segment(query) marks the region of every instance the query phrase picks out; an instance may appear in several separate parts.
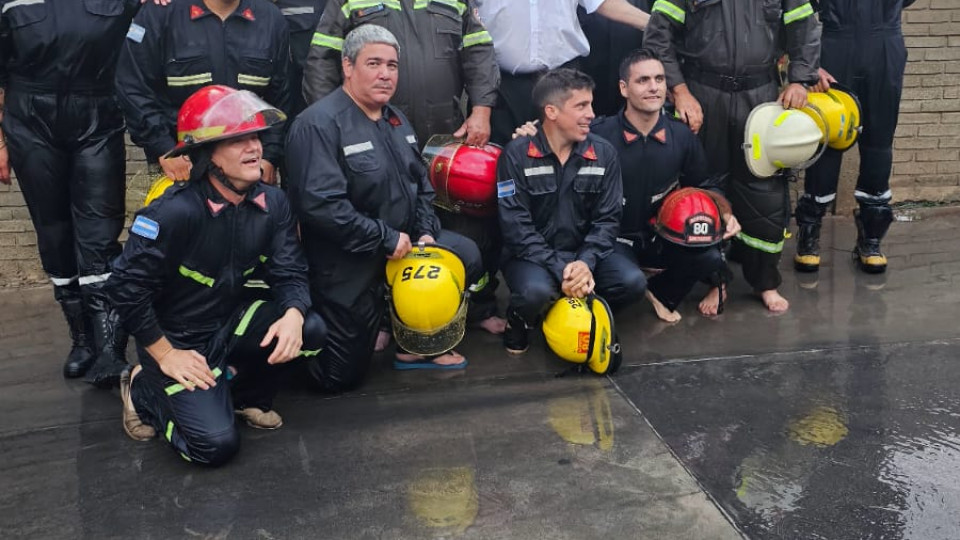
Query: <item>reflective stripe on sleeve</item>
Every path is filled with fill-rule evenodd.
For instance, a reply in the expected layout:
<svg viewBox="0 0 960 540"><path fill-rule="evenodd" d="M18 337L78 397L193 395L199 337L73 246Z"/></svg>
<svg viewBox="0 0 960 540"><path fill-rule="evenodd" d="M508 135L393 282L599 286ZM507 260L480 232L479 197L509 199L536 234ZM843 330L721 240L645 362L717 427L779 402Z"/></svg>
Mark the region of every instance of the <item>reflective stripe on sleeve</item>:
<svg viewBox="0 0 960 540"><path fill-rule="evenodd" d="M680 24L685 24L685 11L676 5L666 0L657 0L652 8L651 13L658 12L662 13Z"/></svg>
<svg viewBox="0 0 960 540"><path fill-rule="evenodd" d="M806 18L814 14L814 10L810 3L808 2L794 9L784 13L783 18L784 25L788 25L792 23Z"/></svg>

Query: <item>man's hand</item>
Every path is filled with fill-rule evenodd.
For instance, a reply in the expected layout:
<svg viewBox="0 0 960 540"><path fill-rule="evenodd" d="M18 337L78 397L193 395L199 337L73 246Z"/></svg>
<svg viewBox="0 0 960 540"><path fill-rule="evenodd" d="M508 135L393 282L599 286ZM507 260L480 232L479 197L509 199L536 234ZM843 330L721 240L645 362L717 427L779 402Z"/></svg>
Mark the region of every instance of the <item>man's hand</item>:
<svg viewBox="0 0 960 540"><path fill-rule="evenodd" d="M159 164L165 176L174 181L184 181L188 180L192 166L190 159L186 156L179 156L175 157L169 158L160 157Z"/></svg>
<svg viewBox="0 0 960 540"><path fill-rule="evenodd" d="M532 137L536 135L538 131L537 126L540 120L536 120L532 121L529 121L522 125L517 128L512 135L512 139L515 139L521 136L528 136Z"/></svg>
<svg viewBox="0 0 960 540"><path fill-rule="evenodd" d="M592 274L587 264L579 259L566 265L563 272L563 280L561 284L561 290L567 296L577 298L582 298L594 291L595 283Z"/></svg>
<svg viewBox="0 0 960 540"><path fill-rule="evenodd" d="M9 156L5 141L0 143L3 145L0 149L0 183L10 185L11 183L11 175L9 161Z"/></svg>
<svg viewBox="0 0 960 540"><path fill-rule="evenodd" d="M739 223L732 213L729 213L722 216L723 222L725 223L725 227L723 236L723 240L726 240L735 236L742 230Z"/></svg>
<svg viewBox="0 0 960 540"><path fill-rule="evenodd" d="M268 364L280 364L290 361L299 355L302 344L302 330L304 318L301 312L295 308L289 308L282 317L272 324L261 342L259 347L268 347L273 340L277 340L276 346L267 361Z"/></svg>
<svg viewBox="0 0 960 540"><path fill-rule="evenodd" d="M262 175L261 177L262 181L270 185L276 185L277 178L276 175L276 169L272 163L265 159L261 159L261 167Z"/></svg>
<svg viewBox="0 0 960 540"><path fill-rule="evenodd" d="M491 107L485 106L474 106L470 115L463 124L452 136L459 138L466 137L466 144L481 147L485 145L489 140L491 132L490 115L491 117Z"/></svg>
<svg viewBox="0 0 960 540"><path fill-rule="evenodd" d="M811 90L814 92L825 92L830 89L832 83L836 83L837 81L832 75L823 68L819 68L818 73L819 78L818 82Z"/></svg>
<svg viewBox="0 0 960 540"><path fill-rule="evenodd" d="M207 364L205 357L194 350L184 350L172 348L155 360L164 374L180 383L187 391L194 391L197 386L203 390L216 386L215 377Z"/></svg>
<svg viewBox="0 0 960 540"><path fill-rule="evenodd" d="M423 234L418 240L418 244L422 243L423 244L434 244L437 242L436 241L433 236L432 236L428 234Z"/></svg>
<svg viewBox="0 0 960 540"><path fill-rule="evenodd" d="M673 100L677 114L679 115L680 120L687 124L693 133L698 133L703 123L703 112L700 104L696 98L691 94L686 84L684 83L676 86L672 89Z"/></svg>
<svg viewBox="0 0 960 540"><path fill-rule="evenodd" d="M783 91L778 98L777 102L781 104L784 109L798 109L807 105L807 89L802 85L798 83L790 83Z"/></svg>
<svg viewBox="0 0 960 540"><path fill-rule="evenodd" d="M412 247L411 241L409 235L404 232L400 232L397 244L393 253L386 257L390 260L397 260L402 258L411 251Z"/></svg>

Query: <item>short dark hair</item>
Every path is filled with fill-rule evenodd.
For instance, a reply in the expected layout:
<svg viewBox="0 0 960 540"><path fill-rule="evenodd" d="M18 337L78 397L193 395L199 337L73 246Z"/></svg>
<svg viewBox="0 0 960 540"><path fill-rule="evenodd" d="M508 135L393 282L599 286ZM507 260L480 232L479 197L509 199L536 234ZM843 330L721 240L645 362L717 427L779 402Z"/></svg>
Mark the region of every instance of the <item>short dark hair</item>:
<svg viewBox="0 0 960 540"><path fill-rule="evenodd" d="M623 81L628 82L630 74L630 68L635 64L642 61L653 60L660 62L662 62L660 58L652 49L641 48L631 51L621 62L619 68L619 78Z"/></svg>
<svg viewBox="0 0 960 540"><path fill-rule="evenodd" d="M532 99L542 119L544 110L547 105L562 106L574 90L594 90L595 82L586 74L578 70L566 68L560 68L546 72L536 83L532 92Z"/></svg>

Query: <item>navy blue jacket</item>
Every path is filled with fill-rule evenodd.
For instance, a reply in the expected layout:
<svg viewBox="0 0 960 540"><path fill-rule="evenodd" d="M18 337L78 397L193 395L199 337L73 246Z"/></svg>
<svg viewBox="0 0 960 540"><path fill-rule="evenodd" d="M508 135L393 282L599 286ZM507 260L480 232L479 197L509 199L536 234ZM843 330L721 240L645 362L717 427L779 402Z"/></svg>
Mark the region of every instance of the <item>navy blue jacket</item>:
<svg viewBox="0 0 960 540"><path fill-rule="evenodd" d="M107 285L107 291L125 326L141 345L151 345L164 334L176 348L200 349L227 321L242 302L244 285L249 275L259 268L282 312L292 307L306 314L310 306L307 278L307 265L296 235L295 223L286 196L280 189L260 183L253 187L242 202L237 206L227 203L207 179L174 184L163 196L138 212L123 252L116 261Z"/></svg>
<svg viewBox="0 0 960 540"><path fill-rule="evenodd" d="M913 4L915 0L874 0L870 1L854 0L821 0L813 2L818 10L824 33L860 31L901 33L901 11Z"/></svg>

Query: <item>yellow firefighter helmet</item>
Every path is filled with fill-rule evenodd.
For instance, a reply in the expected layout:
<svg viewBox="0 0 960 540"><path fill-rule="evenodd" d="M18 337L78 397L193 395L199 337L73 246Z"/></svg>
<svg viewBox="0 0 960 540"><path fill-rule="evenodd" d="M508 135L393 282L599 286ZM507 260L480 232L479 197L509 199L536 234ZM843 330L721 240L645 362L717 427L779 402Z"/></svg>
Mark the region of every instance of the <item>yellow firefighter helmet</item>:
<svg viewBox="0 0 960 540"><path fill-rule="evenodd" d="M544 336L550 349L562 359L577 364L585 364L593 372L600 375L616 372L621 362L620 345L617 340L612 312L606 302L598 296L591 295L583 299L564 297L555 302L544 319L542 326Z"/></svg>

